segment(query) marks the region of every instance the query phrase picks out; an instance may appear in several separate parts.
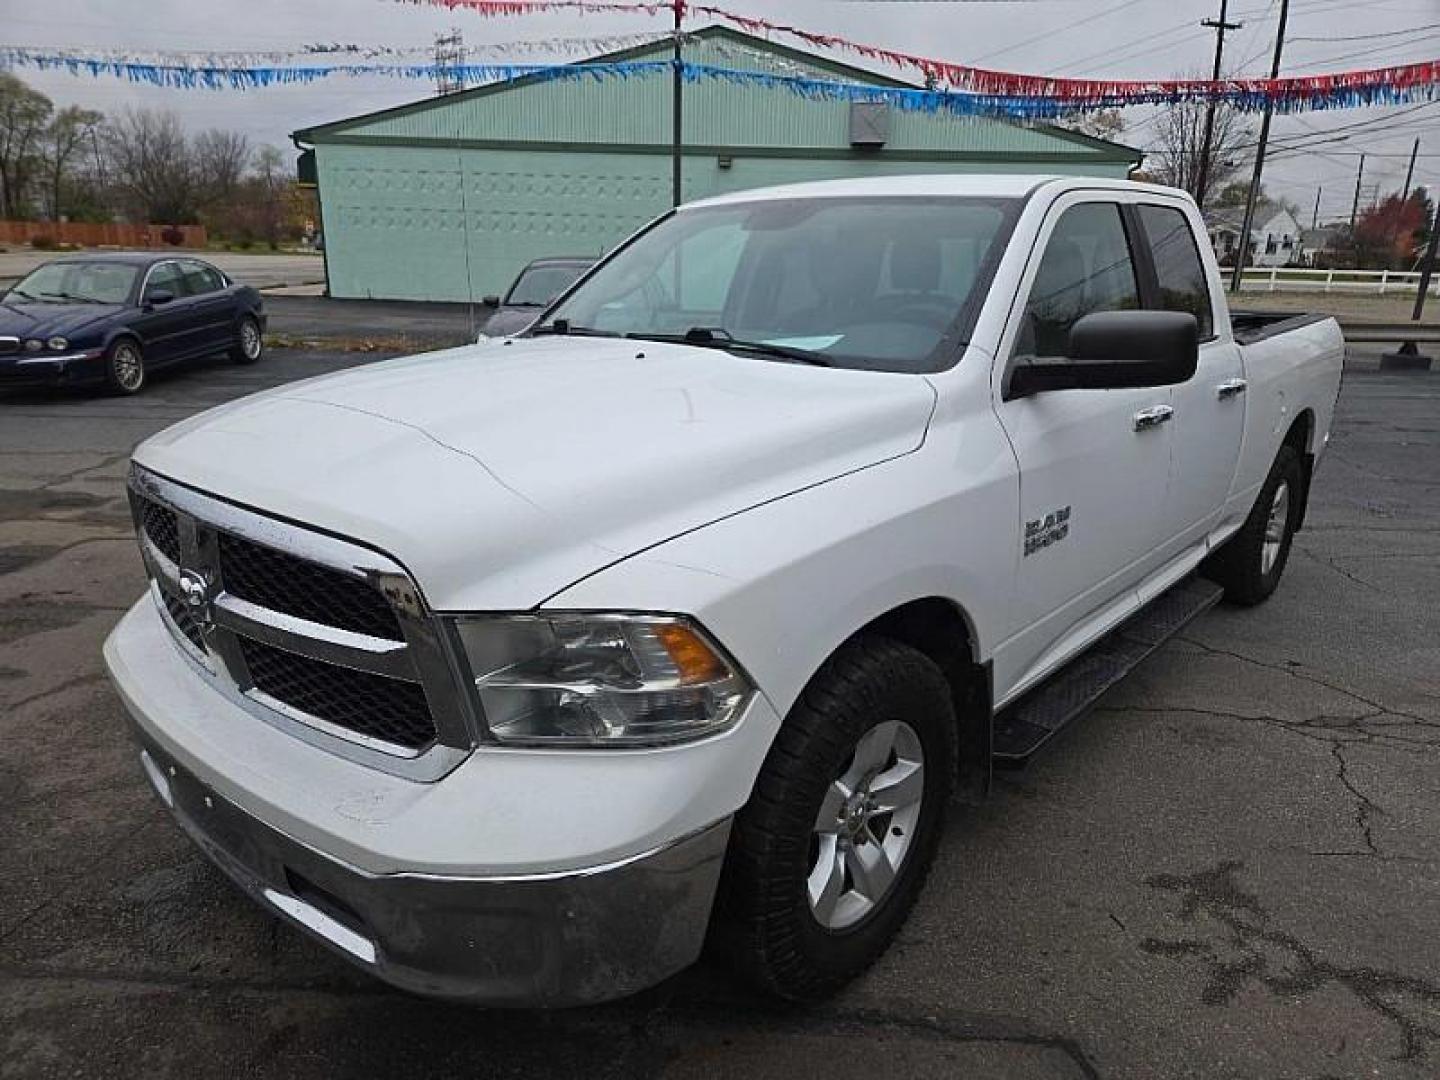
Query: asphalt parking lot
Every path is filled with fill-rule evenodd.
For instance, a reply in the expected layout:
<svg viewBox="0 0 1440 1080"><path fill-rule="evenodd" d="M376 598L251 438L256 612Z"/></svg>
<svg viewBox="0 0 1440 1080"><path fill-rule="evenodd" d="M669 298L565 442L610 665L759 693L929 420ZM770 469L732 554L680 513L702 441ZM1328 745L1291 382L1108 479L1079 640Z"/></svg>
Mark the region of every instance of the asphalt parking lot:
<svg viewBox="0 0 1440 1080"><path fill-rule="evenodd" d="M374 358L283 349L249 370L218 361L159 378L139 399L0 393L0 1059L0 1076L199 1077L825 1077L1436 1077L1440 1065L1440 377L1348 371L1333 439L1281 591L1261 609L1210 611L1105 697L1096 711L1025 772L1001 775L984 807L955 809L928 888L895 947L868 976L832 1003L805 1012L764 1006L704 966L630 1002L575 1013L488 1013L401 996L369 980L244 900L180 835L144 781L99 660L101 639L144 585L122 495L127 453L139 439L200 409L278 382Z"/></svg>

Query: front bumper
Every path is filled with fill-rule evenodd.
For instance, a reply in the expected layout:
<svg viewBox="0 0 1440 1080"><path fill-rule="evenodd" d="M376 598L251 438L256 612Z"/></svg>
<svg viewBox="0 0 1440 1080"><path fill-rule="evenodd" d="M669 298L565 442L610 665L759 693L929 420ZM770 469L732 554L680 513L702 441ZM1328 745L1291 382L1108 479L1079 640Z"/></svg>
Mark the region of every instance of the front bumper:
<svg viewBox="0 0 1440 1080"><path fill-rule="evenodd" d="M259 821L184 770L137 728L143 766L158 793L203 852L251 897L351 961L393 985L418 993L496 1005L565 1006L603 1001L639 991L690 965L699 956L729 832L728 820L648 855L586 872L493 879L444 877L422 874L372 875L323 855Z"/></svg>
<svg viewBox="0 0 1440 1080"><path fill-rule="evenodd" d="M107 667L131 718L146 773L183 827L210 858L256 900L379 978L411 991L496 1005L563 1007L621 997L654 984L694 962L703 944L729 832L730 814L722 809L682 825L673 812L696 787L672 768L660 770L651 756L566 755L517 753L474 755L443 780L425 784L390 776L303 743L228 703L184 659L146 596L121 622L104 647ZM633 796L635 807L657 814L657 828L642 830L621 811ZM604 838L651 835L652 839L607 856ZM535 861L492 871L506 853L531 855ZM627 760L635 770L632 781L612 779ZM603 768L612 782L597 784L593 770ZM645 789L645 778L665 785Z"/></svg>
<svg viewBox="0 0 1440 1080"><path fill-rule="evenodd" d="M41 353L0 358L0 387L18 388L64 386L103 378L103 350L86 350L60 355Z"/></svg>

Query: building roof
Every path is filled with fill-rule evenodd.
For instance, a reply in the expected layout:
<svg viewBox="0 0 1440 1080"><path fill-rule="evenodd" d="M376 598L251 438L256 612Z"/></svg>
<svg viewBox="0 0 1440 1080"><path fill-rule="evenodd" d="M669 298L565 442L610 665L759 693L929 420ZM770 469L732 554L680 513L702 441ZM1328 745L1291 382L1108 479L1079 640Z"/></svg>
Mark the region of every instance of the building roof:
<svg viewBox="0 0 1440 1080"><path fill-rule="evenodd" d="M1238 233L1244 224L1245 207L1241 205L1216 208L1206 211L1203 216L1208 228L1222 228ZM1256 203L1251 229L1257 229L1281 213L1291 213L1285 206L1271 199L1259 198Z"/></svg>
<svg viewBox="0 0 1440 1080"><path fill-rule="evenodd" d="M461 138L458 129L428 119L449 110L475 105L486 99L548 82L535 75L524 75L453 93L437 96L294 131L291 138L298 143L375 143L391 141L467 144L477 140ZM701 49L747 52L754 62L728 62L725 66L754 69L758 62L815 78L883 87L921 89L916 84L762 38L725 26L711 25L688 34L686 39L699 43ZM1066 148L1078 160L1138 163L1144 155L1141 151L1047 123L1022 124L997 118L973 123L1026 132ZM660 40L580 60L576 64L621 62L668 57L669 39ZM532 135L523 141L546 142L551 140ZM443 139L438 137L441 128L456 133ZM549 82L550 86L579 85Z"/></svg>

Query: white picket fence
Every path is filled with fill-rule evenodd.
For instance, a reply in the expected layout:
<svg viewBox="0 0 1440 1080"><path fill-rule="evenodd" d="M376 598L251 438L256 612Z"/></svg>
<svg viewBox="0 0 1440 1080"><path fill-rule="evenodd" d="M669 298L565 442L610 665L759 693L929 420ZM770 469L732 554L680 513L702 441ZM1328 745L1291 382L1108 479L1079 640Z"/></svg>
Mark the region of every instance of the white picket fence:
<svg viewBox="0 0 1440 1080"><path fill-rule="evenodd" d="M1242 291L1277 292L1338 292L1382 295L1416 294L1421 273L1409 271L1328 270L1278 267L1274 268L1246 268L1242 282ZM1440 273L1432 278L1429 295L1440 296Z"/></svg>

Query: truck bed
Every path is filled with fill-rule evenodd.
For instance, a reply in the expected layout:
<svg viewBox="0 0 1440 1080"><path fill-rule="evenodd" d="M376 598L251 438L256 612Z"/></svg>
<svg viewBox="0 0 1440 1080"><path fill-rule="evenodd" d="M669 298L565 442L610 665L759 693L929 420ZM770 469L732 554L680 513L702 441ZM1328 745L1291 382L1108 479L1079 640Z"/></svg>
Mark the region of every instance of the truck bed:
<svg viewBox="0 0 1440 1080"><path fill-rule="evenodd" d="M1300 328L1330 317L1322 314L1304 313L1280 313L1231 310L1231 319L1234 338L1241 345L1250 345Z"/></svg>

